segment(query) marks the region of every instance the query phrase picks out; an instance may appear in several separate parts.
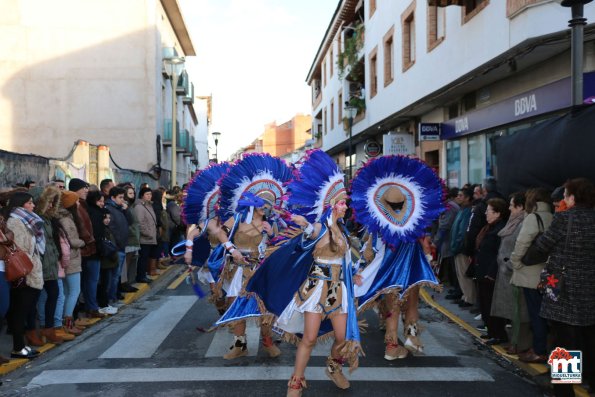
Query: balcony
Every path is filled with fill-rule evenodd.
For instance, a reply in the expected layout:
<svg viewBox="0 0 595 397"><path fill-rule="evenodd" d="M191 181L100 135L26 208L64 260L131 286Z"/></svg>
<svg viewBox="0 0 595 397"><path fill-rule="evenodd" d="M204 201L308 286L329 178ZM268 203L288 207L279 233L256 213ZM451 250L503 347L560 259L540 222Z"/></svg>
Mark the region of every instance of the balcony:
<svg viewBox="0 0 595 397"><path fill-rule="evenodd" d="M180 130L179 122L176 120L176 144L177 152L184 151L187 139L184 133L188 134L187 130ZM164 127L162 143L165 147L172 147L172 119L168 119L164 121Z"/></svg>
<svg viewBox="0 0 595 397"><path fill-rule="evenodd" d="M177 94L186 97L190 94L190 85L189 78L188 74L186 70L184 70L179 77L177 86L176 91Z"/></svg>
<svg viewBox="0 0 595 397"><path fill-rule="evenodd" d="M195 149L195 141L194 136L187 131L187 141L185 146L184 157L190 157Z"/></svg>
<svg viewBox="0 0 595 397"><path fill-rule="evenodd" d="M192 103L193 105L194 101L194 84L192 83L190 83L189 87L189 91L187 95L183 97L183 103L187 104Z"/></svg>
<svg viewBox="0 0 595 397"><path fill-rule="evenodd" d="M188 138L189 132L185 129L181 129L178 136L179 138L176 143L177 143L176 148L178 153L184 152L187 150L188 142Z"/></svg>

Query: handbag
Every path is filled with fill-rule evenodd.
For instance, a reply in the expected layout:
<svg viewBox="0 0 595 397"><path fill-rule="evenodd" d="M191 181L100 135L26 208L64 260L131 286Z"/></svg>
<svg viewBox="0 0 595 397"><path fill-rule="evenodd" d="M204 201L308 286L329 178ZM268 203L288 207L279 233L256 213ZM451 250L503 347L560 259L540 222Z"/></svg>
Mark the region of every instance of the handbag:
<svg viewBox="0 0 595 397"><path fill-rule="evenodd" d="M521 261L525 266L529 266L541 264L546 262L549 255L538 249L536 245L536 242L540 236L544 233L545 230L543 222L540 216L536 212L535 214L538 225L539 231L533 240L531 244L521 259Z"/></svg>
<svg viewBox="0 0 595 397"><path fill-rule="evenodd" d="M104 237L100 241L99 249L102 256L108 258L112 258L118 251L118 250L115 244L109 239Z"/></svg>
<svg viewBox="0 0 595 397"><path fill-rule="evenodd" d="M557 302L564 288L565 282L565 265L562 265L561 271L557 274L549 270L550 263L546 261L546 265L540 275L540 281L537 286L537 290L552 301ZM572 214L569 217L565 242L564 251L566 254L572 223Z"/></svg>
<svg viewBox="0 0 595 397"><path fill-rule="evenodd" d="M5 266L5 277L7 281L12 282L16 281L25 277L32 272L34 266L28 255L13 243L9 246L8 244L3 244L6 249L4 258Z"/></svg>

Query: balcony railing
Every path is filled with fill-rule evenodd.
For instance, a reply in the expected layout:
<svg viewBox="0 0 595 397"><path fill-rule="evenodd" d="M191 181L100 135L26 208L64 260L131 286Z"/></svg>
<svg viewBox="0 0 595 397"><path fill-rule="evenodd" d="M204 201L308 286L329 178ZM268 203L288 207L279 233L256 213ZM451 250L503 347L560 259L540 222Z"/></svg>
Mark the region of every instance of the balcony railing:
<svg viewBox="0 0 595 397"><path fill-rule="evenodd" d="M187 104L190 103L194 104L194 84L190 82L189 91L186 96L183 97L183 103Z"/></svg>
<svg viewBox="0 0 595 397"><path fill-rule="evenodd" d="M179 77L177 86L176 91L178 95L181 95L187 97L190 91L190 84L188 74L186 70L184 70Z"/></svg>
<svg viewBox="0 0 595 397"><path fill-rule="evenodd" d="M162 142L164 146L171 146L172 142L172 120L170 119L166 119L165 121L164 119L164 124L163 137ZM177 131L176 135L177 145L175 146L179 146L180 136L179 131L180 131L179 127L179 123L180 122L176 121L176 131Z"/></svg>

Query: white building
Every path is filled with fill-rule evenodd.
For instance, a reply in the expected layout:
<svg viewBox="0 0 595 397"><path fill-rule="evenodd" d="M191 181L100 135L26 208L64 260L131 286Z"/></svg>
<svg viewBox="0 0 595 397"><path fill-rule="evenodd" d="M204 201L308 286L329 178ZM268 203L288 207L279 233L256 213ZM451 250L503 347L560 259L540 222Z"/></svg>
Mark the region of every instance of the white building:
<svg viewBox="0 0 595 397"><path fill-rule="evenodd" d="M108 147L112 158L121 168L159 173L160 169L170 170L174 152L177 160L176 181L181 184L188 180L195 167L190 161L197 158L193 137L197 122L194 106L194 90L187 74L183 74L176 91L179 132L177 149L172 152L171 141L172 97L171 84L163 68L162 58L173 55L194 56L195 51L177 0L107 0L97 1L63 0L43 1L7 0L2 2L0 53L0 149L60 159L67 156L76 141L83 140L95 147L100 144ZM76 165L85 168L85 176L92 184L109 175L110 164L100 164L96 154Z"/></svg>
<svg viewBox="0 0 595 397"><path fill-rule="evenodd" d="M465 2L465 6L436 7L436 0L340 0L307 76L307 82L312 88L313 133L322 139L322 148L337 159L339 164L347 167L346 155L349 151L349 138L343 123L345 102L350 101L361 109L353 121L352 136L355 167L369 156L385 141L384 154L415 154L437 169L450 186L460 186L467 182L478 183L486 176L496 176L494 143L497 138L537 124L569 109L571 105L570 88L570 43L568 23L570 10L551 0L478 0ZM595 3L585 5L585 16L591 24L585 26L584 59L584 98L595 95ZM427 132L440 127L442 141L419 140L420 123ZM349 58L341 77L338 69L344 58Z"/></svg>

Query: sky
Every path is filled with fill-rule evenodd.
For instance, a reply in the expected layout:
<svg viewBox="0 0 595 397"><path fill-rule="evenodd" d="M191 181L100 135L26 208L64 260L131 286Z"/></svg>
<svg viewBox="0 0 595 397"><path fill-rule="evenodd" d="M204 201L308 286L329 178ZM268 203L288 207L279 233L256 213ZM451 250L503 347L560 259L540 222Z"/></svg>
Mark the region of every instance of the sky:
<svg viewBox="0 0 595 397"><path fill-rule="evenodd" d="M218 159L225 159L238 149L249 144L263 132L265 124L275 121L279 124L286 122L297 113L311 114L311 91L305 80L339 0L178 0L197 55L186 59L187 70L195 86L195 95L213 95L213 114L211 131L221 131L218 148ZM209 143L213 157L215 147L214 143L210 138Z"/></svg>

